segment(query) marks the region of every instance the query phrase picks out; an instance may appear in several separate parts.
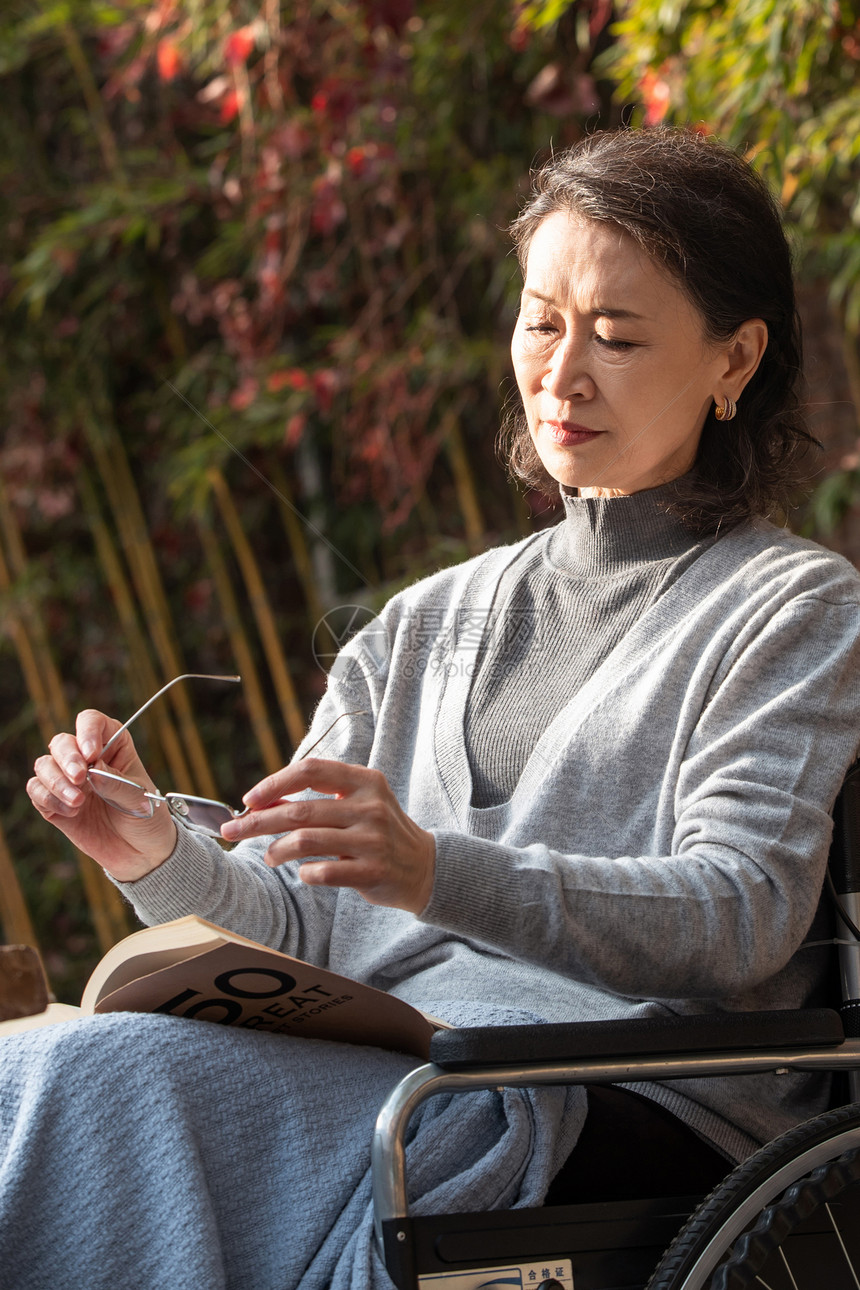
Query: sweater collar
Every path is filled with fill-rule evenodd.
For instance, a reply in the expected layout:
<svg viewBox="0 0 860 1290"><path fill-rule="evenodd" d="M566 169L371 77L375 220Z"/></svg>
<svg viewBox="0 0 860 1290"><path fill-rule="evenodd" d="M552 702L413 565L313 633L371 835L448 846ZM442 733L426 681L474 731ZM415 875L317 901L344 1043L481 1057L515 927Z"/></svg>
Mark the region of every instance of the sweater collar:
<svg viewBox="0 0 860 1290"><path fill-rule="evenodd" d="M564 518L551 532L546 552L550 566L568 574L595 576L629 570L635 565L679 557L696 545L698 540L675 516L666 513L664 505L674 497L674 490L670 484L624 496L607 498L585 498L563 494Z"/></svg>

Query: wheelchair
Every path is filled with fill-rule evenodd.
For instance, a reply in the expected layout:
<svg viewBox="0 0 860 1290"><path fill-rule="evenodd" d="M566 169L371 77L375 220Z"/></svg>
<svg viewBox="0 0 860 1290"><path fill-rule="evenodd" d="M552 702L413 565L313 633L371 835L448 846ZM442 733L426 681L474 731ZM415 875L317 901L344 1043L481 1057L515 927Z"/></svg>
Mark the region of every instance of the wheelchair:
<svg viewBox="0 0 860 1290"><path fill-rule="evenodd" d="M860 1289L860 760L851 767L837 800L826 884L833 899L841 994L840 1008L759 1013L723 1013L682 1018L462 1029L438 1032L432 1040L429 1063L410 1072L391 1092L379 1114L371 1148L376 1246L398 1290L641 1290L843 1290ZM547 1084L607 1084L786 1071L832 1071L842 1103L767 1144L731 1172L707 1198L684 1196L437 1216L409 1216L404 1144L411 1114L436 1093Z"/></svg>

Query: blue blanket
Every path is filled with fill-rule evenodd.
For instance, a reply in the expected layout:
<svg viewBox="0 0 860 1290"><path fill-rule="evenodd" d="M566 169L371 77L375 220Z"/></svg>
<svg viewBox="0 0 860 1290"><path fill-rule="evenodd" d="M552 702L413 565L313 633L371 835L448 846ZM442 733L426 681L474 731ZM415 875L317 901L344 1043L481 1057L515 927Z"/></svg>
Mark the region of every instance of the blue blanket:
<svg viewBox="0 0 860 1290"><path fill-rule="evenodd" d="M170 1017L114 1014L35 1030L0 1042L0 1275L3 1290L263 1290L389 1290L390 1282L373 1246L369 1153L374 1121L382 1100L417 1059L369 1048L274 1036ZM545 1089L435 1096L417 1114L407 1152L414 1213L538 1205L554 1172L577 1138L585 1112L582 1090ZM456 1018L459 1023L530 1020L521 1013L498 1014Z"/></svg>

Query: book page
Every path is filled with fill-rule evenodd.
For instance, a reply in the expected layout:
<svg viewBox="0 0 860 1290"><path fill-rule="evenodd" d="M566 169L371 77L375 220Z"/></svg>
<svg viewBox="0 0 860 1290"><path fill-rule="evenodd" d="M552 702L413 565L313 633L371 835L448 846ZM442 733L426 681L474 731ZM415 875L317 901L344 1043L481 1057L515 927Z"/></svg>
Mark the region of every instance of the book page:
<svg viewBox="0 0 860 1290"><path fill-rule="evenodd" d="M197 953L201 947L222 942L222 937L231 935L194 915L140 930L126 937L107 952L93 971L84 990L81 1002L82 1011L93 1012L98 998L127 983L158 969Z"/></svg>
<svg viewBox="0 0 860 1290"><path fill-rule="evenodd" d="M377 1046L427 1058L430 1038L438 1026L403 1000L339 975L243 940L236 944L225 942L197 952L190 958L123 985L96 1003L95 1012L121 1011L158 1012L285 1035L290 1034Z"/></svg>

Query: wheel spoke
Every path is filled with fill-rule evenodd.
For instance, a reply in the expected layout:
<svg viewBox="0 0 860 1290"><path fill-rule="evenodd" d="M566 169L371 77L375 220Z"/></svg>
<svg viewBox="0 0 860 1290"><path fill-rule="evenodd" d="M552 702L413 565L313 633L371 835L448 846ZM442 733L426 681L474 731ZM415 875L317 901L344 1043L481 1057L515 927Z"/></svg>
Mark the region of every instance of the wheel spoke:
<svg viewBox="0 0 860 1290"><path fill-rule="evenodd" d="M860 1290L860 1284L851 1258L847 1250L841 1233L834 1217L829 1203L825 1203L825 1208L840 1245L851 1275L858 1290Z"/></svg>
<svg viewBox="0 0 860 1290"><path fill-rule="evenodd" d="M779 1253L786 1271L791 1281L792 1286L794 1290L798 1290L797 1283L789 1265L783 1248L781 1245L779 1248Z"/></svg>
<svg viewBox="0 0 860 1290"><path fill-rule="evenodd" d="M856 1257L853 1232L860 1209L860 1103L830 1111L785 1134L740 1165L700 1207L672 1243L651 1278L648 1290L702 1290L717 1286L724 1290L800 1290L801 1286L821 1284L817 1274L825 1268L855 1290L860 1290L860 1261Z"/></svg>

